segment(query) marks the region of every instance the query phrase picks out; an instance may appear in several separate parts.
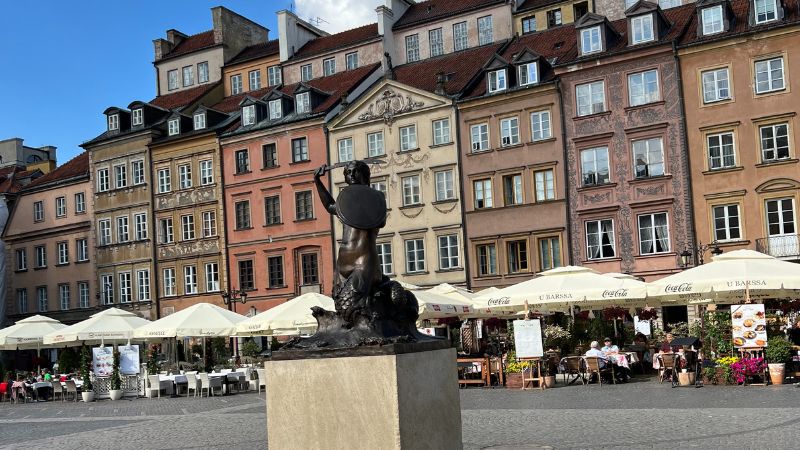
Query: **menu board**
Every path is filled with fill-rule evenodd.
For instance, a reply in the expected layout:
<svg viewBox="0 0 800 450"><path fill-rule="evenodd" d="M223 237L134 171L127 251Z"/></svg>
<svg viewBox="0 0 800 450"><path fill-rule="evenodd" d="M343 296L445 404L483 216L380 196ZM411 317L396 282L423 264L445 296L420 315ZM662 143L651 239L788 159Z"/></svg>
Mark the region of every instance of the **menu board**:
<svg viewBox="0 0 800 450"><path fill-rule="evenodd" d="M120 353L120 373L123 375L132 375L140 373L140 368L139 345L131 345L129 346L119 346L118 349Z"/></svg>
<svg viewBox="0 0 800 450"><path fill-rule="evenodd" d="M763 304L731 305L732 330L733 342L735 348L762 348L767 346L767 339L765 309Z"/></svg>
<svg viewBox="0 0 800 450"><path fill-rule="evenodd" d="M543 356L543 344L542 339L541 324L539 319L533 319L531 320L515 320L513 323L516 354L517 358L534 358Z"/></svg>
<svg viewBox="0 0 800 450"><path fill-rule="evenodd" d="M113 370L113 347L97 347L92 349L93 351L93 368L95 376L100 377L105 377L110 376Z"/></svg>

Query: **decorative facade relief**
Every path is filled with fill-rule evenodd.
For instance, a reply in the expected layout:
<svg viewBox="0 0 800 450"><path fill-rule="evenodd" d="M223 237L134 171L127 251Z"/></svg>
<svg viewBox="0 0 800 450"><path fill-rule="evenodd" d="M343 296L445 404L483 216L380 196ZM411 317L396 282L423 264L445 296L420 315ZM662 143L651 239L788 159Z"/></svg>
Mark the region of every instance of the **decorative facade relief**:
<svg viewBox="0 0 800 450"><path fill-rule="evenodd" d="M386 125L391 126L394 122L397 115L403 113L413 111L422 108L425 102L413 100L409 94L405 96L390 89L385 89L379 98L369 105L367 111L359 115L358 119L362 121L366 121L378 119L382 119Z"/></svg>

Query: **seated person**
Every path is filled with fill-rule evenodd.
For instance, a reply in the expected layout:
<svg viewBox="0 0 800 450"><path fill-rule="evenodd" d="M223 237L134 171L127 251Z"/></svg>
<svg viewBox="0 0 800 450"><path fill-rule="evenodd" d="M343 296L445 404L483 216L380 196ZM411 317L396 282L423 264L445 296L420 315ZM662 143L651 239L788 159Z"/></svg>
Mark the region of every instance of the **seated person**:
<svg viewBox="0 0 800 450"><path fill-rule="evenodd" d="M673 341L674 337L671 333L667 333L666 336L665 341L661 344L660 349L660 353L671 353L676 352L682 347L675 345L671 345L672 341Z"/></svg>
<svg viewBox="0 0 800 450"><path fill-rule="evenodd" d="M590 349L586 352L585 356L592 357L599 357L599 364L600 368L605 368L606 364L607 364L608 358L605 353L598 349L599 345L598 341L592 341L590 345Z"/></svg>
<svg viewBox="0 0 800 450"><path fill-rule="evenodd" d="M47 369L43 369L43 381L48 382L52 382L53 378L49 371Z"/></svg>
<svg viewBox="0 0 800 450"><path fill-rule="evenodd" d="M603 353L607 355L610 354L615 354L619 353L619 349L618 346L612 344L612 341L610 337L606 337L604 340L604 346L600 349Z"/></svg>

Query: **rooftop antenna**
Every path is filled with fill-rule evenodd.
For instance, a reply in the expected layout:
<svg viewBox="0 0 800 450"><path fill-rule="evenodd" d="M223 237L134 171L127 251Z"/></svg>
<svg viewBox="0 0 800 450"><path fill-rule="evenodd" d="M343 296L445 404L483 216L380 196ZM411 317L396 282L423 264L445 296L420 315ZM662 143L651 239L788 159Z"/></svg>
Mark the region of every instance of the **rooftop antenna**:
<svg viewBox="0 0 800 450"><path fill-rule="evenodd" d="M295 2L292 0L290 3L289 8L290 12L294 14L295 12Z"/></svg>
<svg viewBox="0 0 800 450"><path fill-rule="evenodd" d="M317 16L318 17L310 17L307 21L316 27L319 27L321 23L329 24L329 22L322 18Z"/></svg>

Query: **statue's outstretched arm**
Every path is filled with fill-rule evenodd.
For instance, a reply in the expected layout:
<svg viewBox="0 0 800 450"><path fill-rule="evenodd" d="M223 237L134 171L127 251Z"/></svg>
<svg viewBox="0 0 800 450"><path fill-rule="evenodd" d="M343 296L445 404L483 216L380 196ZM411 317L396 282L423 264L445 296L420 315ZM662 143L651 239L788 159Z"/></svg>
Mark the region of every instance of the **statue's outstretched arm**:
<svg viewBox="0 0 800 450"><path fill-rule="evenodd" d="M314 175L314 181L321 201L329 213L334 214L336 213L336 208L334 199L322 181L322 177L327 171L327 166L324 165L315 170Z"/></svg>

